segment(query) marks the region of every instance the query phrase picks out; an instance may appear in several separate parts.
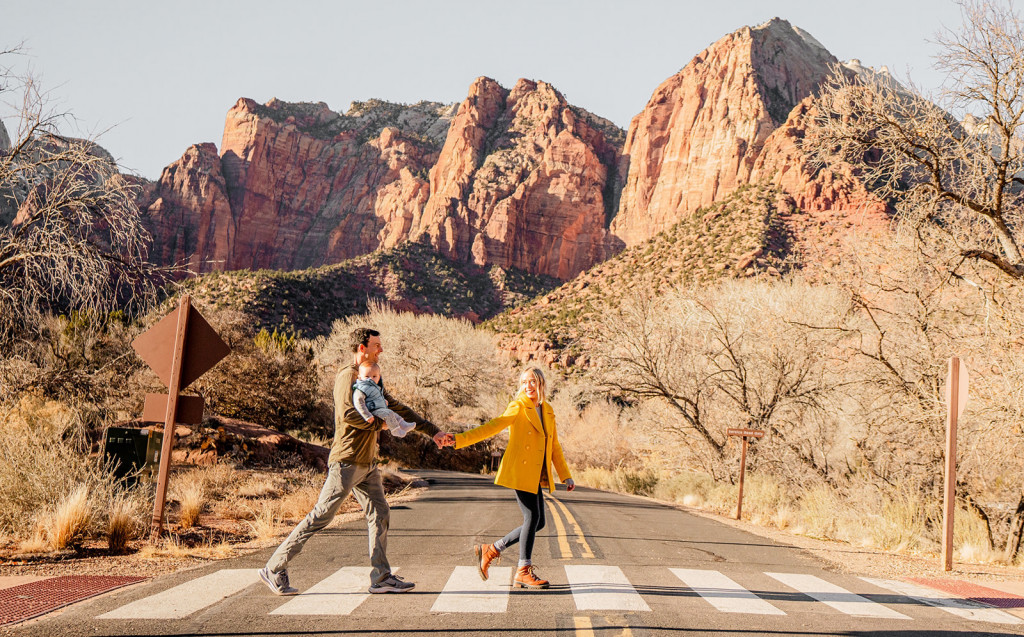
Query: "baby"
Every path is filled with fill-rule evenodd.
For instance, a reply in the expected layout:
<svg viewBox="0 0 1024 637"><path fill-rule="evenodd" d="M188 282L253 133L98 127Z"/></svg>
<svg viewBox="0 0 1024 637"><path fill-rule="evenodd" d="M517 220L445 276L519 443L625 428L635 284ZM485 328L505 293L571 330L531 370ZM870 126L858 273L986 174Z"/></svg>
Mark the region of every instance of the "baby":
<svg viewBox="0 0 1024 637"><path fill-rule="evenodd" d="M380 378L380 367L376 363L370 364L363 363L359 368L359 376L353 387L353 405L360 415L369 423L375 422L375 416L383 419L393 436L402 438L415 427L415 423L407 422L395 412L388 408L388 404L379 386Z"/></svg>

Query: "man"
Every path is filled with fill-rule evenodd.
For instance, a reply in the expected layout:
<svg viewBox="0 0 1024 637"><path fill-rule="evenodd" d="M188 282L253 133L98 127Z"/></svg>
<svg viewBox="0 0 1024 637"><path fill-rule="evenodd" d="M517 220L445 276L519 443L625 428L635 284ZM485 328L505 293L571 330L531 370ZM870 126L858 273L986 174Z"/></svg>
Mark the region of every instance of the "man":
<svg viewBox="0 0 1024 637"><path fill-rule="evenodd" d="M363 509L370 534L370 558L372 567L370 593L395 593L406 592L414 588L414 583L404 581L392 573L386 557L387 534L389 526L389 510L376 460L378 451L378 434L385 421L377 419L371 424L363 419L353 405L352 387L357 378L360 364L375 364L383 351L379 331L360 327L349 335L354 364L337 373L334 390L335 412L335 433L328 462L328 475L316 505L277 549L258 576L277 595L294 595L299 591L289 585L287 565L301 550L308 539L331 522L345 498L352 492ZM403 418L418 425L414 431L432 437L439 448L454 445L454 435L440 431L433 423L424 419L389 394L381 381L381 389L389 407Z"/></svg>

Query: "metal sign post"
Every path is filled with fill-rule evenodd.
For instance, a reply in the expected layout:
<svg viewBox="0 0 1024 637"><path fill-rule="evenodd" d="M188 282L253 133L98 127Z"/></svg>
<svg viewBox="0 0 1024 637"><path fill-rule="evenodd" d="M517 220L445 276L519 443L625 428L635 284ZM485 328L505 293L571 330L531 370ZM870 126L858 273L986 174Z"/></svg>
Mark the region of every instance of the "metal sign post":
<svg viewBox="0 0 1024 637"><path fill-rule="evenodd" d="M742 438L742 444L741 459L739 479L739 488L736 518L737 520L741 519L742 511L742 503L744 487L746 457L748 442L748 437L757 438L763 437L765 431L743 428L731 428L727 430L727 435L732 436L738 436Z"/></svg>
<svg viewBox="0 0 1024 637"><path fill-rule="evenodd" d="M962 414L967 400L968 386L968 373L966 367L962 365L958 357L950 357L945 394L948 408L945 456L944 510L944 529L942 541L942 558L944 571L952 570L953 554L957 442L957 430L958 418Z"/></svg>
<svg viewBox="0 0 1024 637"><path fill-rule="evenodd" d="M181 300L178 308L136 339L131 346L168 386L168 395L147 394L143 420L154 422L163 421L164 427L150 539L156 540L161 533L175 426L179 422L197 424L202 421L203 401L201 397L178 395L185 388L229 353L230 349L191 304L190 297L186 294Z"/></svg>

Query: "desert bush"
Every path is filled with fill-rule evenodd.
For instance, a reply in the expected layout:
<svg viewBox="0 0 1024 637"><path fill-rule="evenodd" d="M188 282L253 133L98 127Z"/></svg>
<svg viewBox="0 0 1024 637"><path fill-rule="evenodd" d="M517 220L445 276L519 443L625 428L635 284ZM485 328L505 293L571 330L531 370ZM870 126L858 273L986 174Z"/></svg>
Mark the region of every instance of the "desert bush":
<svg viewBox="0 0 1024 637"><path fill-rule="evenodd" d="M179 504L179 522L180 528L185 529L191 528L197 525L207 502L205 490L201 482L197 481L189 481L175 486L173 497Z"/></svg>
<svg viewBox="0 0 1024 637"><path fill-rule="evenodd" d="M147 506L145 501L138 497L124 496L114 497L107 513L106 535L109 550L113 553L120 553L124 551L130 541L141 536L145 527L144 522Z"/></svg>
<svg viewBox="0 0 1024 637"><path fill-rule="evenodd" d="M224 416L252 422L281 431L301 430L320 435L333 434L333 419L329 392L322 392L309 343L295 337L293 332L284 337L281 333L254 335L251 318L239 312L228 310L204 312L211 324L232 348L232 353L191 386L205 397L208 411Z"/></svg>
<svg viewBox="0 0 1024 637"><path fill-rule="evenodd" d="M632 432L621 415L621 408L614 405L605 398L596 398L591 388L577 384L567 384L559 389L549 399L555 414L559 439L567 461L574 465L610 468L623 465L633 466L638 460L634 452L635 443L632 439Z"/></svg>
<svg viewBox="0 0 1024 637"><path fill-rule="evenodd" d="M92 524L101 518L91 514L95 507L104 508L120 488L112 476L97 460L88 457L88 445L82 434L82 417L77 409L69 405L27 394L16 405L6 407L0 415L4 435L0 439L0 535L25 536L41 526L50 545L66 545L92 530Z"/></svg>
<svg viewBox="0 0 1024 637"><path fill-rule="evenodd" d="M380 361L386 386L394 396L429 420L440 423L448 421L474 422L496 416L493 405L511 397L516 383L515 370L499 356L492 333L477 329L466 320L399 312L381 304L372 304L367 314L336 322L329 337L317 342L315 348L321 371L321 391L326 395L332 395L335 374L351 363L352 357L348 342L349 334L357 327L370 327L380 332L384 351Z"/></svg>

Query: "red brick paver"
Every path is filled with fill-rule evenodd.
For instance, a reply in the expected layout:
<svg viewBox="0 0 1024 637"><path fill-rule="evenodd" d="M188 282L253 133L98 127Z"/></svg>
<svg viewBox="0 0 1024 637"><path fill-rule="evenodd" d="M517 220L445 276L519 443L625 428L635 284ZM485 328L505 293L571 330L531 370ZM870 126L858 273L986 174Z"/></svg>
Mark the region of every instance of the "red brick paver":
<svg viewBox="0 0 1024 637"><path fill-rule="evenodd" d="M0 625L23 621L52 611L67 605L120 587L148 579L144 577L110 576L60 576L0 590Z"/></svg>
<svg viewBox="0 0 1024 637"><path fill-rule="evenodd" d="M983 603L998 608L1009 609L1024 608L1024 597L1007 592L990 588L962 580L933 578L908 578L909 581L956 595L960 597Z"/></svg>

